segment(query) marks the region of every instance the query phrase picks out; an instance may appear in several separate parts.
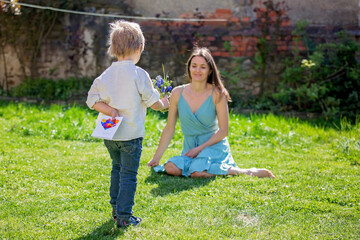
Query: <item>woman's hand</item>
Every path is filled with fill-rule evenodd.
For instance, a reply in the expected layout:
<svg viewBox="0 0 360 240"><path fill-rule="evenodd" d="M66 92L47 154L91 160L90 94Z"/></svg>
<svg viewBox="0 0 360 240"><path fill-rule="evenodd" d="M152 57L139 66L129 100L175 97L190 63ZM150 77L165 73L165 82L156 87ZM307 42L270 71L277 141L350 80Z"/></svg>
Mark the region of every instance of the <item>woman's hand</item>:
<svg viewBox="0 0 360 240"><path fill-rule="evenodd" d="M189 151L184 154L184 156L191 157L189 158L193 158L197 157L197 156L203 149L199 146L200 147L193 148L189 150Z"/></svg>
<svg viewBox="0 0 360 240"><path fill-rule="evenodd" d="M148 167L154 167L159 165L159 160L157 160L153 158L153 159L150 160L147 164Z"/></svg>

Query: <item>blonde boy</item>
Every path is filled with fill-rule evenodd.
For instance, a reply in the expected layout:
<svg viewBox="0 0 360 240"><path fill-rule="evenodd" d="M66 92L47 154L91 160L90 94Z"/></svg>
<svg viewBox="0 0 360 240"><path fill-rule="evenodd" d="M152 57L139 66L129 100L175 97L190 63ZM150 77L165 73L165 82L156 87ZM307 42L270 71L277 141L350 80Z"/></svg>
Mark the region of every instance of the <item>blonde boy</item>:
<svg viewBox="0 0 360 240"><path fill-rule="evenodd" d="M120 116L124 118L115 136L115 140L103 140L112 160L112 165L110 189L110 203L113 209L113 217L117 222L117 227L125 227L131 225L137 226L142 219L134 216L132 210L137 183L137 175L142 149L142 142L145 132L145 119L147 106L155 110L162 110L169 107L169 103L166 98L159 100L159 93L154 88L148 73L141 68L135 65L139 60L144 48L145 40L139 24L120 20L110 24L110 32L108 54L118 59L98 77L94 81L88 93L87 102L88 107L99 112L98 120L105 114L114 117Z"/></svg>

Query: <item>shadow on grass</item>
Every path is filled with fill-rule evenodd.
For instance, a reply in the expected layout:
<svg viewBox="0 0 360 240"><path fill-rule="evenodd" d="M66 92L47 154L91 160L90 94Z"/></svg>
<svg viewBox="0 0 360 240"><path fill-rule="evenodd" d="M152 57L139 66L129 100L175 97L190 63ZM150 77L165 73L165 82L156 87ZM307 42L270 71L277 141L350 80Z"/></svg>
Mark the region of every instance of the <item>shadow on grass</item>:
<svg viewBox="0 0 360 240"><path fill-rule="evenodd" d="M102 239L107 239L111 240L116 239L121 236L125 233L126 229L118 229L116 226L115 222L111 219L109 219L109 220L98 227L92 232L86 235L75 239L76 240L87 240L91 239L95 240Z"/></svg>
<svg viewBox="0 0 360 240"><path fill-rule="evenodd" d="M151 193L156 196L164 196L168 194L176 193L189 190L195 188L201 187L209 183L215 179L215 177L207 178L192 178L172 176L162 173L156 173L152 168L150 176L149 175L145 180L146 183L158 184L158 187L151 190Z"/></svg>

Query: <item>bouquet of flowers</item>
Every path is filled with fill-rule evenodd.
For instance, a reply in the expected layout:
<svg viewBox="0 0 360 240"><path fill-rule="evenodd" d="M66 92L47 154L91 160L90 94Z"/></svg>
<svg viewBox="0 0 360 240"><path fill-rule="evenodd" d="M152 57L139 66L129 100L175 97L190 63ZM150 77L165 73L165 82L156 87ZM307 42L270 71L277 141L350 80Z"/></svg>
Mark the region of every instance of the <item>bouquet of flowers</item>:
<svg viewBox="0 0 360 240"><path fill-rule="evenodd" d="M164 64L163 67L163 77L160 75L159 75L154 79L152 79L153 84L154 88L158 90L160 94L160 98L169 97L171 93L172 88L171 83L172 85L172 81L169 80L169 76L166 74L165 73Z"/></svg>

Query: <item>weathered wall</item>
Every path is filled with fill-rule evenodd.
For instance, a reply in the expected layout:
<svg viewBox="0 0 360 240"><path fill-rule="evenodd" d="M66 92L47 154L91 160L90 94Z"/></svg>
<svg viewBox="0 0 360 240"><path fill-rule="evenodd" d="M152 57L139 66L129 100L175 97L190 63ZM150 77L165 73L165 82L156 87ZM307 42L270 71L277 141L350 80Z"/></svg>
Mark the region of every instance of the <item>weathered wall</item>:
<svg viewBox="0 0 360 240"><path fill-rule="evenodd" d="M310 1L292 0L287 2L288 6L289 4L290 9L289 13L291 16L292 23L295 23L300 20L307 20L313 25L323 25L327 26L342 25L359 25L357 16L359 7L359 0L330 0Z"/></svg>
<svg viewBox="0 0 360 240"><path fill-rule="evenodd" d="M310 0L287 0L286 3L290 8L289 13L292 25L294 24L299 20L308 20L313 25L358 25L358 18L359 0L322 0L318 1ZM170 17L177 17L185 12L192 12L197 8L202 12L213 12L217 9L231 9L235 17L248 17L252 20L256 17L252 9L261 0L183 0L179 1L173 0L154 0L150 1L146 0L134 0L136 11L145 16L154 16L163 11L168 12Z"/></svg>
<svg viewBox="0 0 360 240"><path fill-rule="evenodd" d="M140 21L147 41L145 49L139 65L148 70L152 77L162 73L161 65L165 64L167 70L177 83L184 80L184 64L191 48L191 42L194 38L193 34L197 35L196 39L200 45L210 47L220 67L228 70L232 67L230 59L234 57L241 57L250 58L255 55L259 33L255 25L256 15L253 9L257 6L258 0L184 0L180 1L160 0L147 1L143 0L112 1L108 0L104 1L91 0L87 3L85 11L103 13L110 13L131 15L154 16L162 11L169 12L169 17L190 17L196 8L208 17L213 18L226 18L229 22L208 24L198 27L181 23L177 24L170 23L167 27L156 21ZM112 61L106 54L107 48L108 23L114 20L113 18L75 15L66 15L63 22L63 26L59 26L53 34L51 39L43 47L39 62L39 72L42 77L50 77L56 79L74 76L95 76L103 71ZM288 14L291 21L283 23L288 35L279 42L277 51L287 51L294 48L294 44L291 34L292 26L300 19L309 21L312 26L311 33L313 38L321 41L332 36L337 29L332 26L358 27L359 0L324 0L320 1L306 0L289 0L285 2L289 7ZM11 46L6 46L6 62L8 77L13 86L24 80L22 76L16 56ZM78 33L85 41L86 54L78 58L78 64L74 63L71 59L74 52L67 38ZM255 95L258 90L258 84L251 60L246 60L244 67L248 72L246 81L242 81L244 88L251 89ZM4 61L0 58L0 81L4 81ZM353 32L354 37L359 38L359 31L357 27ZM178 44L182 41L187 44L185 50ZM231 44L231 51L224 48L225 44ZM64 37L69 26L73 30Z"/></svg>

